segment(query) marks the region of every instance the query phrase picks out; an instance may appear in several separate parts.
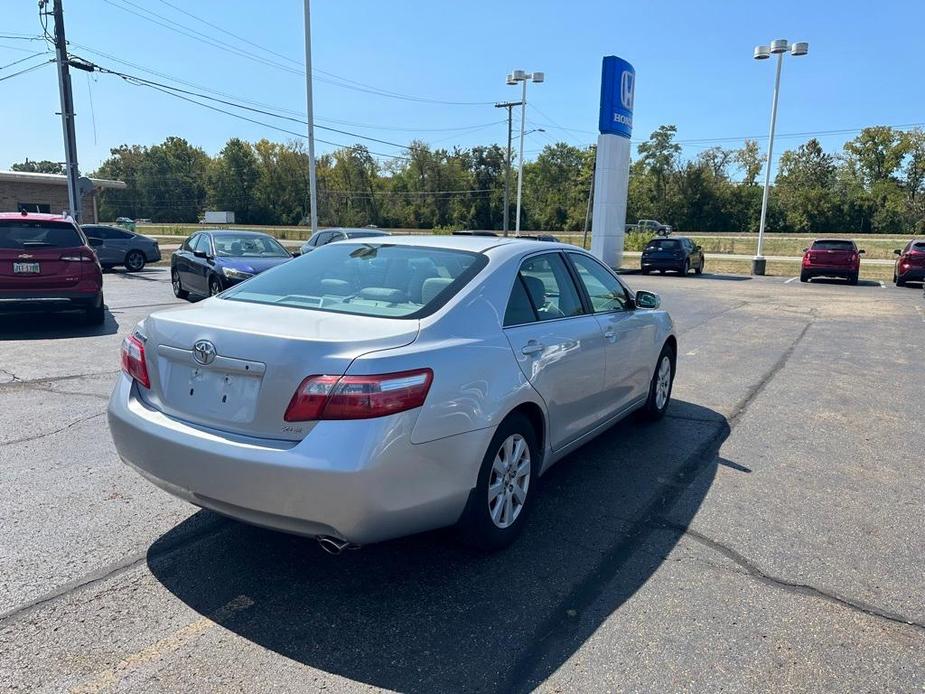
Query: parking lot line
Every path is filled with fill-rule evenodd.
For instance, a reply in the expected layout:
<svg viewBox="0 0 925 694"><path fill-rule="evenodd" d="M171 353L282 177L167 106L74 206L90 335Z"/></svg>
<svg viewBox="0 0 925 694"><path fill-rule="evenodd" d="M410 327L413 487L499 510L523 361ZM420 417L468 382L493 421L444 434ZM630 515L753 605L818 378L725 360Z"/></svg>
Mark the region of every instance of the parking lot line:
<svg viewBox="0 0 925 694"><path fill-rule="evenodd" d="M796 276L788 279L783 283L788 284L794 281L800 279L798 278L800 277Z"/></svg>
<svg viewBox="0 0 925 694"><path fill-rule="evenodd" d="M176 651L192 639L206 632L217 624L225 621L233 614L252 606L255 602L247 595L239 595L215 612L211 618L203 617L179 629L162 639L126 657L111 668L101 671L84 683L71 689L72 694L91 694L111 688L128 672L172 652Z"/></svg>

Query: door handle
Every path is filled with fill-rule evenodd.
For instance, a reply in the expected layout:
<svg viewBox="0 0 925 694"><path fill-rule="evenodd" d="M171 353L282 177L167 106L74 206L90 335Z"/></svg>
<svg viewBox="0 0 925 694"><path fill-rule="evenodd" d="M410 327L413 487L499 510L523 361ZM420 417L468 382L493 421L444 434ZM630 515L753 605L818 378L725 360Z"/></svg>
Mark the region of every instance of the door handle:
<svg viewBox="0 0 925 694"><path fill-rule="evenodd" d="M617 340L617 335L615 331L612 327L608 327L605 331L603 335L606 340L612 343Z"/></svg>
<svg viewBox="0 0 925 694"><path fill-rule="evenodd" d="M530 341L527 345L522 348L521 353L526 356L532 356L540 353L545 350L545 346L541 344L534 341Z"/></svg>

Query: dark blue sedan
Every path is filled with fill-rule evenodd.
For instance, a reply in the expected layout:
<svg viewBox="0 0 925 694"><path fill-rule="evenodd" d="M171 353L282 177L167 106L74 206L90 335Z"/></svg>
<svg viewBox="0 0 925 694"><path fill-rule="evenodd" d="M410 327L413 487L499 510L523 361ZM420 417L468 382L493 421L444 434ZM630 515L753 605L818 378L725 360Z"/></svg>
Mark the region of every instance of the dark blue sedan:
<svg viewBox="0 0 925 694"><path fill-rule="evenodd" d="M203 230L190 236L171 257L171 277L174 294L179 298L186 299L191 295L212 296L237 283L290 260L293 256L273 237L264 233L238 230Z"/></svg>

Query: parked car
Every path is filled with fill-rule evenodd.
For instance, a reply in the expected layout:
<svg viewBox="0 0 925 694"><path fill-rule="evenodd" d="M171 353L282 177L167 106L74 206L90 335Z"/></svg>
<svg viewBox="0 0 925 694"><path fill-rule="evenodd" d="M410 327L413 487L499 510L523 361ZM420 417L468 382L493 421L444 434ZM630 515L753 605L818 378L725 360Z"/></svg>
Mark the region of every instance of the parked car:
<svg viewBox="0 0 925 694"><path fill-rule="evenodd" d="M466 540L485 549L505 546L520 532L537 490L537 477L560 459L635 410L658 420L669 405L678 349L671 319L652 292L633 292L605 265L575 246L510 239L439 236L408 236L332 243L194 306L154 312L122 344L123 375L117 379L108 410L110 429L120 457L156 485L195 504L248 522L315 537L330 551L458 523Z"/></svg>
<svg viewBox="0 0 925 694"><path fill-rule="evenodd" d="M20 212L0 213L0 311L44 311L77 310L82 311L88 324L98 325L104 322L104 303L102 270L93 248L78 225L71 218L57 215Z"/></svg>
<svg viewBox="0 0 925 694"><path fill-rule="evenodd" d="M370 238L386 236L390 236L390 232L386 231L369 228L335 228L316 231L302 246L300 250L302 254L310 252L321 246L337 241L349 239Z"/></svg>
<svg viewBox="0 0 925 694"><path fill-rule="evenodd" d="M925 281L925 239L911 240L903 249L895 249L893 254L898 255L894 270L894 283L900 287L905 286L908 281Z"/></svg>
<svg viewBox="0 0 925 694"><path fill-rule="evenodd" d="M250 278L266 270L291 260L293 256L272 236L259 232L235 230L206 230L192 234L171 257L171 279L174 293L178 298L187 299L190 295L212 296L237 283Z"/></svg>
<svg viewBox="0 0 925 694"><path fill-rule="evenodd" d="M125 228L133 232L136 230L136 221L130 218L124 217L117 217L115 221L115 225L121 227ZM150 220L138 220L138 222L150 222Z"/></svg>
<svg viewBox="0 0 925 694"><path fill-rule="evenodd" d="M659 236L670 236L673 230L671 226L652 219L642 219L637 221L633 228L636 231L653 233Z"/></svg>
<svg viewBox="0 0 925 694"><path fill-rule="evenodd" d="M670 239L664 238L651 239L646 245L641 256L641 270L643 274L648 274L653 271L676 271L686 276L692 267L697 275L702 274L705 266L705 257L701 246L694 243L689 237L675 237Z"/></svg>
<svg viewBox="0 0 925 694"><path fill-rule="evenodd" d="M146 263L161 261L161 252L157 241L146 236L113 226L92 224L81 226L87 238L101 239L101 244L95 246L96 253L102 267L107 269L117 266L124 266L129 272L137 272L143 269Z"/></svg>
<svg viewBox="0 0 925 694"><path fill-rule="evenodd" d="M834 277L847 279L853 286L858 283L860 264L860 255L866 252L858 249L854 241L839 239L818 239L808 248L803 249L803 256L800 277L801 282L807 282L814 277Z"/></svg>

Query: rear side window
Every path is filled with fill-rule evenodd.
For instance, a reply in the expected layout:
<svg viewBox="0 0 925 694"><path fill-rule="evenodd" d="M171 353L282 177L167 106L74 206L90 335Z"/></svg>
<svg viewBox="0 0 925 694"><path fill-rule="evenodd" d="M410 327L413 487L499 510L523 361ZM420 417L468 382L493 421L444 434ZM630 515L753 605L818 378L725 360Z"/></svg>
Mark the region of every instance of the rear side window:
<svg viewBox="0 0 925 694"><path fill-rule="evenodd" d="M584 312L578 293L562 257L557 253L549 253L528 258L522 263L519 276L539 320L549 320L580 315Z"/></svg>
<svg viewBox="0 0 925 694"><path fill-rule="evenodd" d="M257 276L225 292L222 297L229 300L277 305L358 315L397 318L416 318L428 315L444 304L472 279L489 262L484 254L430 247L364 243L345 243L323 246L314 251Z"/></svg>
<svg viewBox="0 0 925 694"><path fill-rule="evenodd" d="M74 248L84 245L84 240L81 235L73 225L68 222L3 220L0 223L0 248L7 249L52 248Z"/></svg>
<svg viewBox="0 0 925 694"><path fill-rule="evenodd" d="M813 242L812 250L825 250L848 251L856 250L853 241L831 240L821 240Z"/></svg>
<svg viewBox="0 0 925 694"><path fill-rule="evenodd" d="M535 311L526 290L522 278L518 275L515 280L511 295L505 312L504 323L505 326L512 326L535 322L537 318Z"/></svg>

